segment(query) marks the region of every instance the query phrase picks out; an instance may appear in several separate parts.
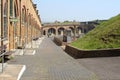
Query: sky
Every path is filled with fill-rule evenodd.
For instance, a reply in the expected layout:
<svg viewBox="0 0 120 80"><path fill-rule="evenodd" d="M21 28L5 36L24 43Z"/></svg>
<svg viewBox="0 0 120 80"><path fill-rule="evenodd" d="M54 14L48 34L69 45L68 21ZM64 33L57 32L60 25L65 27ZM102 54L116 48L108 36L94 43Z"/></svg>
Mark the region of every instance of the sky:
<svg viewBox="0 0 120 80"><path fill-rule="evenodd" d="M33 0L33 3L37 4L37 8L39 11L40 16L43 23L46 22L62 21L61 22L68 20L69 21L74 21L72 20L79 21L88 21L95 20L100 19L98 20L108 19L119 14L120 14L120 0Z"/></svg>

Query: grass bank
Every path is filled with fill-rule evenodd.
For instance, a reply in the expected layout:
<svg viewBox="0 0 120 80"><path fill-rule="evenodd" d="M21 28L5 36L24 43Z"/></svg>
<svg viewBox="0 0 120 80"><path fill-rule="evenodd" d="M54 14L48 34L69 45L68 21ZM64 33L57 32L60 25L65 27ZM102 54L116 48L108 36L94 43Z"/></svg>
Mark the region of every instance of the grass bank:
<svg viewBox="0 0 120 80"><path fill-rule="evenodd" d="M114 17L113 17L107 21L100 23L100 25L96 26L97 27L88 33L82 38L80 38L74 42L71 43L72 46L82 49L101 49L116 48L120 48L120 14L118 15Z"/></svg>

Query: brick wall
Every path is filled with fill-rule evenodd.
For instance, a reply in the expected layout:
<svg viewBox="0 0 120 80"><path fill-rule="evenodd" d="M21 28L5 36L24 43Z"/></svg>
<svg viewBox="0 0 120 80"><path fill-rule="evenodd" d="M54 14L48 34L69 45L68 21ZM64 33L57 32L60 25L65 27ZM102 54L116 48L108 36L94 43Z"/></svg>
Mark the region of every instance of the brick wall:
<svg viewBox="0 0 120 80"><path fill-rule="evenodd" d="M56 45L60 46L64 45L63 44L62 40L57 37L54 37L54 40L52 41L54 41Z"/></svg>
<svg viewBox="0 0 120 80"><path fill-rule="evenodd" d="M116 56L120 56L120 49L110 49L96 50L81 50L76 48L69 45L66 45L65 52L66 52L73 57L77 59L78 58L85 58L98 57L107 57Z"/></svg>

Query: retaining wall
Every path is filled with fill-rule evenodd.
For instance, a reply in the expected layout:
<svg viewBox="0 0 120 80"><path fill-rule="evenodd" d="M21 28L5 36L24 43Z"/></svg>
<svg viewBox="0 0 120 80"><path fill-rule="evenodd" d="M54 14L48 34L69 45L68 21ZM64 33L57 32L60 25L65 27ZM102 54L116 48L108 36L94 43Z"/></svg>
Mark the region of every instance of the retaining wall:
<svg viewBox="0 0 120 80"><path fill-rule="evenodd" d="M69 45L66 45L65 52L66 52L73 57L77 59L78 58L84 58L97 57L110 57L113 56L111 57L116 56L120 56L120 49L108 49L94 50L81 50Z"/></svg>
<svg viewBox="0 0 120 80"><path fill-rule="evenodd" d="M63 43L61 39L57 37L54 37L53 41L54 41L56 45L61 46L63 45Z"/></svg>

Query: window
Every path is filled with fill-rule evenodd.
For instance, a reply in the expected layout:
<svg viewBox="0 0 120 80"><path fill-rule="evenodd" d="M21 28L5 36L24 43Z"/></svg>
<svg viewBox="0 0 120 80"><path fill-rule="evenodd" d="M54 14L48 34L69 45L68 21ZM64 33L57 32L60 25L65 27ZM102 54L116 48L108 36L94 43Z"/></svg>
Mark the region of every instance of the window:
<svg viewBox="0 0 120 80"><path fill-rule="evenodd" d="M17 8L16 10L17 5L16 7L14 3L14 16L16 19L17 15Z"/></svg>
<svg viewBox="0 0 120 80"><path fill-rule="evenodd" d="M28 27L30 24L30 13L28 16Z"/></svg>
<svg viewBox="0 0 120 80"><path fill-rule="evenodd" d="M24 22L24 9L22 9L22 22Z"/></svg>
<svg viewBox="0 0 120 80"><path fill-rule="evenodd" d="M17 22L14 22L14 36L17 36ZM17 10L16 9L17 7L14 2L14 18L17 19Z"/></svg>
<svg viewBox="0 0 120 80"><path fill-rule="evenodd" d="M22 10L22 23L24 24L26 21L26 12L24 7Z"/></svg>
<svg viewBox="0 0 120 80"><path fill-rule="evenodd" d="M8 26L7 17L7 13L8 11L7 6L7 2L5 0L3 11L5 11L3 13L3 17L4 21L3 19L4 23L4 29L3 27L4 31L3 29L4 34L3 32L5 38L7 38L8 30L7 24Z"/></svg>
<svg viewBox="0 0 120 80"><path fill-rule="evenodd" d="M10 16L13 16L13 0L10 0Z"/></svg>

